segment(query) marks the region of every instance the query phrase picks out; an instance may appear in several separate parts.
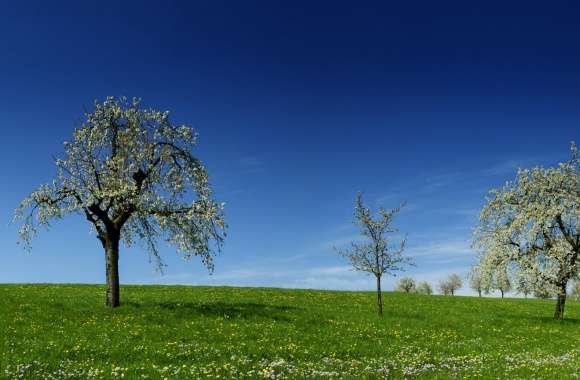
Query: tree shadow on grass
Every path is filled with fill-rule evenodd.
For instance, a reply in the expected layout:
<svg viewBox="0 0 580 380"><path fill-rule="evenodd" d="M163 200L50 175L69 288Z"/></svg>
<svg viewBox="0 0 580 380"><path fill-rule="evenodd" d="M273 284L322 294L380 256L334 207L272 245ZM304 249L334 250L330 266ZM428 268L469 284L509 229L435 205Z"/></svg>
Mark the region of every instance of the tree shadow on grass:
<svg viewBox="0 0 580 380"><path fill-rule="evenodd" d="M221 302L203 303L168 301L149 303L140 303L128 301L125 305L136 308L159 309L170 312L176 317L183 317L190 318L195 316L208 317L220 317L230 319L250 319L254 318L269 319L288 322L294 319L292 317L299 308L291 306L284 306L270 305L258 303L227 303Z"/></svg>

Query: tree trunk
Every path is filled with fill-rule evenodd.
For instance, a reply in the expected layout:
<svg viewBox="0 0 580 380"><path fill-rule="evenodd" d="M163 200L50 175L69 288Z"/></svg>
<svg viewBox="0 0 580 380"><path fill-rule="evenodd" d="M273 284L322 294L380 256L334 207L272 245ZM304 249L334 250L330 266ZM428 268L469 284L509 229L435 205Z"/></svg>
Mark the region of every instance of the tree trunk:
<svg viewBox="0 0 580 380"><path fill-rule="evenodd" d="M481 290L478 290L478 293L479 297L482 297L482 294Z"/></svg>
<svg viewBox="0 0 580 380"><path fill-rule="evenodd" d="M566 285L563 285L560 290L557 296L557 301L554 315L554 319L561 320L565 319L564 318L564 314L566 298Z"/></svg>
<svg viewBox="0 0 580 380"><path fill-rule="evenodd" d="M107 285L106 298L106 306L113 308L120 306L119 272L118 268L119 252L119 237L115 236L109 236L104 244L105 248L106 264L106 281Z"/></svg>
<svg viewBox="0 0 580 380"><path fill-rule="evenodd" d="M381 317L383 314L383 304L382 299L381 282L381 278L380 276L376 276L377 284L377 296L378 312Z"/></svg>
<svg viewBox="0 0 580 380"><path fill-rule="evenodd" d="M501 294L501 297L503 300L504 296L504 292L501 288L500 290Z"/></svg>

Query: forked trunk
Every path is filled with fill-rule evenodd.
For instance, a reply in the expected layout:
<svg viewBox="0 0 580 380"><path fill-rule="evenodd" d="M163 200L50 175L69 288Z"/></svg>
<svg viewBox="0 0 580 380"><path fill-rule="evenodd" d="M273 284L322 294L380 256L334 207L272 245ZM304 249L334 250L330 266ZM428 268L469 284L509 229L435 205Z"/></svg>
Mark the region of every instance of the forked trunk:
<svg viewBox="0 0 580 380"><path fill-rule="evenodd" d="M381 317L383 314L383 303L382 299L381 282L381 278L380 276L376 276L377 284L377 296L378 312Z"/></svg>
<svg viewBox="0 0 580 380"><path fill-rule="evenodd" d="M106 306L113 308L120 306L119 272L118 266L119 254L119 238L115 236L109 236L104 244L105 248L106 264L106 280L107 284L106 299Z"/></svg>
<svg viewBox="0 0 580 380"><path fill-rule="evenodd" d="M566 287L565 285L560 288L560 289L557 296L557 301L554 315L554 319L561 320L565 319L564 318L564 314L566 298Z"/></svg>

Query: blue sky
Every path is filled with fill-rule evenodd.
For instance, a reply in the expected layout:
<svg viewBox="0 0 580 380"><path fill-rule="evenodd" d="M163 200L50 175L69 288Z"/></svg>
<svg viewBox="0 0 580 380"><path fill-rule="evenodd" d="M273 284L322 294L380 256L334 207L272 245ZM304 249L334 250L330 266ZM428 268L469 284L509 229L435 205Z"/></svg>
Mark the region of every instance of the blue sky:
<svg viewBox="0 0 580 380"><path fill-rule="evenodd" d="M357 237L351 222L354 195L361 190L370 205L392 207L405 200L409 203L396 222L408 236L408 251L417 264L406 274L434 283L451 272L466 273L475 255L469 248L472 229L486 192L513 177L517 166L550 165L567 158L570 140L580 140L580 23L580 7L573 2L391 2L367 2L360 8L349 2L254 1L236 2L59 2L45 9L42 2L4 6L0 18L0 127L3 143L0 152L3 174L0 202L0 282L104 282L103 250L82 217L68 217L35 239L31 254L17 246L17 226L9 225L14 207L37 185L50 181L54 173L51 155L58 155L84 110L107 95L139 96L146 105L171 110L175 121L193 126L201 136L197 154L207 165L218 199L225 202L230 233L211 277L198 260L183 262L169 246L161 249L168 267L165 275L157 274L140 247L124 250L120 261L122 283L167 283L330 288L335 289L373 289L373 279L349 271L346 263L331 250Z"/></svg>

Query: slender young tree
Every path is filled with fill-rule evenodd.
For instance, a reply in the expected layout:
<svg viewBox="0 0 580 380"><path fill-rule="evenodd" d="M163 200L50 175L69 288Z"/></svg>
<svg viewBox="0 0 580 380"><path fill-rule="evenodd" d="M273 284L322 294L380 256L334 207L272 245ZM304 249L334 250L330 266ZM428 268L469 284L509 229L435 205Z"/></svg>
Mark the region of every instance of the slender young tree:
<svg viewBox="0 0 580 380"><path fill-rule="evenodd" d="M120 242L130 245L136 240L141 240L159 266L163 266L156 244L157 238L163 238L187 258L198 255L209 269L213 270L213 255L221 247L226 227L223 216L223 205L213 201L206 170L192 152L196 144L196 135L190 127L171 123L168 112L140 108L138 99L115 98L110 97L101 103L95 102L94 111L85 115L85 120L74 132L72 141L64 143L65 157L56 160L57 174L51 184L42 185L22 201L16 212L16 218L25 220L19 233L27 249L39 225L48 227L52 220L57 220L68 214L79 214L87 219L104 249L106 265L106 305L113 308L120 305L118 260Z"/></svg>
<svg viewBox="0 0 580 380"><path fill-rule="evenodd" d="M507 183L502 189L492 190L486 204L480 214L480 225L476 233L475 246L488 256L491 263L498 266L513 265L547 287L557 289L557 299L554 315L554 319L564 319L567 286L570 280L579 275L580 267L580 156L576 147L572 142L572 158L554 168L536 167L530 170L519 170L515 181Z"/></svg>
<svg viewBox="0 0 580 380"><path fill-rule="evenodd" d="M383 306L381 284L383 274L389 274L393 275L397 272L403 270L405 266L411 263L411 259L403 255L406 239L402 239L398 245L394 246L389 243L389 234L397 233L398 229L392 227L394 217L405 204L393 209L380 208L377 216L373 217L371 210L363 204L362 196L359 192L355 201L354 224L360 228L360 232L366 241L362 243L352 242L349 249L336 249L338 254L348 259L354 270L366 272L375 276L377 289L377 302L379 315L383 315Z"/></svg>

